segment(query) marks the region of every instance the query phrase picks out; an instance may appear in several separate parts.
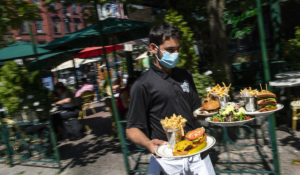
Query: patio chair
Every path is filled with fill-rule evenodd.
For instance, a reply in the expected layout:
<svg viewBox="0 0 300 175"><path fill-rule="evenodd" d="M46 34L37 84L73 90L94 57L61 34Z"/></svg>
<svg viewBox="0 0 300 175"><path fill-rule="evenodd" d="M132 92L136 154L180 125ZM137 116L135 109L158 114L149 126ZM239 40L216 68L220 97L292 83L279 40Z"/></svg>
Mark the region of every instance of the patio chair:
<svg viewBox="0 0 300 175"><path fill-rule="evenodd" d="M300 107L300 100L296 101L292 101L291 103L292 111L293 111L292 116L292 129L295 131L297 128L297 120L299 120L300 118L300 111L299 113Z"/></svg>
<svg viewBox="0 0 300 175"><path fill-rule="evenodd" d="M91 110L93 114L96 114L96 110L94 108L92 104L94 101L94 99L95 95L93 91L85 91L80 95L81 101L81 112L80 110L79 115L78 119L80 119L78 120L85 119L87 115L86 116L86 112L89 108ZM88 125L85 125L85 127L86 131L90 131L90 129Z"/></svg>

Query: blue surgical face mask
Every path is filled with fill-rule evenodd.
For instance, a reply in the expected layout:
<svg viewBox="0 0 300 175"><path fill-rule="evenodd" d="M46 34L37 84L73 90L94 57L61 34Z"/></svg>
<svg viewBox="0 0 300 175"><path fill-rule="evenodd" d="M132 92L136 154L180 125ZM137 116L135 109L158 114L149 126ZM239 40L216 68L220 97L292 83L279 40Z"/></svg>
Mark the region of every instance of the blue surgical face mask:
<svg viewBox="0 0 300 175"><path fill-rule="evenodd" d="M179 53L170 53L166 51L162 51L157 47L159 46L156 46L159 51L162 52L162 57L160 60L156 54L156 57L158 60L160 64L161 65L166 68L170 69L175 68L175 67L177 64L179 60Z"/></svg>

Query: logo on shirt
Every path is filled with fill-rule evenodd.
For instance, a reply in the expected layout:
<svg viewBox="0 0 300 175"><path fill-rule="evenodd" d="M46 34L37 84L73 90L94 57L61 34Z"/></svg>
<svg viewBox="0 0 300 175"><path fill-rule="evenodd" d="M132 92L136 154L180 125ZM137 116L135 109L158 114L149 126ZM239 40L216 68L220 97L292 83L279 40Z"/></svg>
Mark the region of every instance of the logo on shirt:
<svg viewBox="0 0 300 175"><path fill-rule="evenodd" d="M185 81L185 83L184 81L181 85L182 90L183 88L183 92L185 92L189 93L190 92L189 87L189 83Z"/></svg>

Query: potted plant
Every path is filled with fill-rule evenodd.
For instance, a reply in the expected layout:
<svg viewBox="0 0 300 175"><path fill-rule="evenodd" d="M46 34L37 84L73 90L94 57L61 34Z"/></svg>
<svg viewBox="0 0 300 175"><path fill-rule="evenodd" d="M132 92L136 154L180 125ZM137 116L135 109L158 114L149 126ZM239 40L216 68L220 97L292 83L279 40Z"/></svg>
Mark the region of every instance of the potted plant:
<svg viewBox="0 0 300 175"><path fill-rule="evenodd" d="M37 71L35 72L29 73L25 67L19 66L13 61L7 61L0 71L0 80L1 84L0 89L0 103L6 108L7 112L7 117L11 119L26 121L30 120L29 121L37 119L41 120L47 117L49 112L50 106L50 102L48 90L43 87Z"/></svg>

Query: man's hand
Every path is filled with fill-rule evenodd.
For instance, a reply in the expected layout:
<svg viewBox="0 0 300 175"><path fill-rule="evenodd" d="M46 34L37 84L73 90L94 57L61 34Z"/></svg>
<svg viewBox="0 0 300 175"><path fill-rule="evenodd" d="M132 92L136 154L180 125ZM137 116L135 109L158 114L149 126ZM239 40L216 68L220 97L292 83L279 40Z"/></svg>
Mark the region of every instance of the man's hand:
<svg viewBox="0 0 300 175"><path fill-rule="evenodd" d="M158 146L165 144L165 141L157 139L152 139L154 140L149 140L149 141L146 148L153 154L155 154L155 152Z"/></svg>
<svg viewBox="0 0 300 175"><path fill-rule="evenodd" d="M157 147L165 143L165 141L156 139L150 140L140 129L136 128L130 128L126 129L126 134L129 139L133 142L144 147L149 150L154 155L157 148Z"/></svg>

